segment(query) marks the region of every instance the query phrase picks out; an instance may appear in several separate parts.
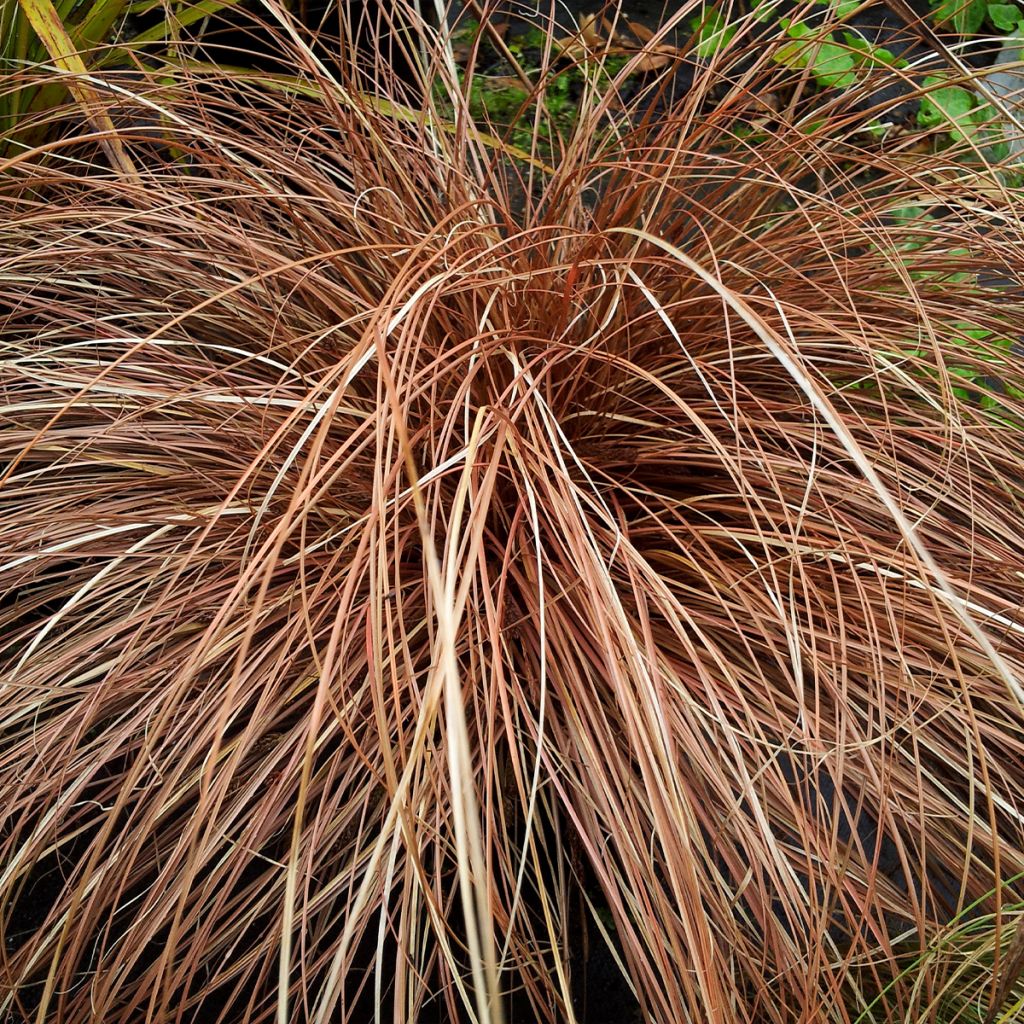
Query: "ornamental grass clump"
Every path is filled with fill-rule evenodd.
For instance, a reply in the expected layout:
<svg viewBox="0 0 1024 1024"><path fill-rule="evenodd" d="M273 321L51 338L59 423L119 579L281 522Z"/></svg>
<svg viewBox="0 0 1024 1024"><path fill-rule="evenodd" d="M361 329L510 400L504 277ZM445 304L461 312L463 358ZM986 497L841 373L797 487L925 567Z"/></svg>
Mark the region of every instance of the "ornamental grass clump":
<svg viewBox="0 0 1024 1024"><path fill-rule="evenodd" d="M1024 892L1024 421L1022 188L970 138L933 133L878 145L883 109L852 105L850 90L876 96L881 67L843 91L823 89L740 22L723 48L691 62L693 86L679 91L673 66L639 75L640 51L611 76L587 75L570 134L543 133L545 79L566 59L601 62L601 48L545 53L524 113L537 127L534 153L466 115L470 72L455 69L446 34L417 24L406 83L344 51L337 70L320 63L279 10L294 75L215 70L197 62L94 79L133 173L109 163L110 146L69 110L55 140L0 164L0 932L0 1009L28 1022L600 1021L582 979L602 949L646 1022L736 1024L930 1020L946 1004L1009 1022L1022 995L1010 956ZM975 971L945 954L951 929L985 927Z"/></svg>

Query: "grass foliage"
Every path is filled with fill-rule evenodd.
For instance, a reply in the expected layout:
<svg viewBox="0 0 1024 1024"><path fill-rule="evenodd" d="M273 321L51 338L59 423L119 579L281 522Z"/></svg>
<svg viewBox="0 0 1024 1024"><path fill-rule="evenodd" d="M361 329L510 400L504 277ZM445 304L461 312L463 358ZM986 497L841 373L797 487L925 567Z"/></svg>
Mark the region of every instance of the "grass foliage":
<svg viewBox="0 0 1024 1024"><path fill-rule="evenodd" d="M0 1008L39 1022L87 1022L584 1021L579 980L586 949L609 945L649 1022L721 1024L932 1020L938 1006L1008 1021L1022 997L1012 955L1024 867L1024 398L1021 191L966 138L933 152L912 140L880 150L863 126L886 112L816 88L746 21L697 68L693 87L666 102L671 66L619 102L632 68L586 78L579 113L551 161L519 159L469 120L470 73L455 69L444 33L419 28L419 108L381 66L326 68L288 31L295 81L190 68L119 78L97 94L133 173L112 164L95 128L65 119L55 142L0 163L0 805ZM899 69L865 71L864 96ZM949 936L978 951L966 969Z"/></svg>
<svg viewBox="0 0 1024 1024"><path fill-rule="evenodd" d="M151 50L175 46L186 27L204 23L239 0L136 0L5 0L0 10L0 158L8 158L46 141L48 115L67 102L68 92L76 100L78 114L90 122L103 139L112 165L129 175L134 169L115 132L96 90L95 74L110 66L134 66ZM133 14L147 17L150 24L133 32L127 28Z"/></svg>

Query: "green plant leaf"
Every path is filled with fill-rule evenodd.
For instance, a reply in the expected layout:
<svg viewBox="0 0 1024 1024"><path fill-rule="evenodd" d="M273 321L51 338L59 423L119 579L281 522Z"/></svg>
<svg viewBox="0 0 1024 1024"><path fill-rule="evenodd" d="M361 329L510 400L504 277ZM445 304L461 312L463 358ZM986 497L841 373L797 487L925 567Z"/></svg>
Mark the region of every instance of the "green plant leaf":
<svg viewBox="0 0 1024 1024"><path fill-rule="evenodd" d="M938 25L949 25L960 35L973 35L979 31L986 18L988 6L986 0L933 0L934 19Z"/></svg>
<svg viewBox="0 0 1024 1024"><path fill-rule="evenodd" d="M891 216L896 223L903 224L928 217L927 211L922 206L909 206L899 208L891 211Z"/></svg>
<svg viewBox="0 0 1024 1024"><path fill-rule="evenodd" d="M1015 4L996 3L987 5L987 15L990 22L997 28L1007 33L1024 32L1024 12Z"/></svg>
<svg viewBox="0 0 1024 1024"><path fill-rule="evenodd" d="M839 20L843 20L850 16L856 9L862 6L864 0L814 0L816 5L827 6L832 8L835 17Z"/></svg>
<svg viewBox="0 0 1024 1024"><path fill-rule="evenodd" d="M856 61L849 49L835 42L831 34L821 36L818 30L801 22L793 22L783 19L782 24L787 34L794 42L786 44L779 49L774 58L778 62L793 68L809 68L817 81L823 86L846 88L857 82L854 72Z"/></svg>
<svg viewBox="0 0 1024 1024"><path fill-rule="evenodd" d="M713 57L720 50L732 39L736 31L736 27L728 25L722 14L715 8L710 8L703 15L694 17L690 21L690 26L696 34L696 52L699 57L706 59Z"/></svg>
<svg viewBox="0 0 1024 1024"><path fill-rule="evenodd" d="M773 15L780 6L781 0L754 0L752 11L754 18L759 21L764 22L770 20Z"/></svg>
<svg viewBox="0 0 1024 1024"><path fill-rule="evenodd" d="M956 142L975 133L979 126L976 109L976 101L972 92L959 86L946 86L934 89L922 98L917 117L918 125L923 128L932 128L942 125L948 126L951 136ZM924 80L924 88L931 88L940 84L944 79L931 76Z"/></svg>
<svg viewBox="0 0 1024 1024"><path fill-rule="evenodd" d="M868 67L887 66L885 67L904 68L910 65L906 59L897 56L889 49L874 44L870 41L852 32L844 32L844 41L854 51L852 55L858 66Z"/></svg>
<svg viewBox="0 0 1024 1024"><path fill-rule="evenodd" d="M855 62L851 54L844 48L834 43L826 42L822 44L813 67L813 73L823 85L845 88L855 84L856 77L852 72L855 66Z"/></svg>

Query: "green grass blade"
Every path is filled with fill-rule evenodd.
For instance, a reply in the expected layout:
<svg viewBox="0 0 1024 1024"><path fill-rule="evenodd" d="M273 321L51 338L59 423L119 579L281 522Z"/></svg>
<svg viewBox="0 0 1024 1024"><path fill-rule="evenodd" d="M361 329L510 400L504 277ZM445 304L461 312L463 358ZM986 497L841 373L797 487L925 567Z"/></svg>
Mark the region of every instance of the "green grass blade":
<svg viewBox="0 0 1024 1024"><path fill-rule="evenodd" d="M76 42L86 47L97 45L106 41L115 22L126 12L127 0L95 0L84 19L75 27L72 34Z"/></svg>
<svg viewBox="0 0 1024 1024"><path fill-rule="evenodd" d="M239 0L200 0L185 10L134 36L127 48L140 44L158 43L168 38L174 28L185 27L214 15L237 4Z"/></svg>
<svg viewBox="0 0 1024 1024"><path fill-rule="evenodd" d="M124 174L135 175L135 168L117 137L110 117L101 107L96 92L84 79L88 71L81 55L74 45L51 0L19 0L22 11L55 65L70 76L68 86L70 92L94 128L105 136L102 141L114 166Z"/></svg>

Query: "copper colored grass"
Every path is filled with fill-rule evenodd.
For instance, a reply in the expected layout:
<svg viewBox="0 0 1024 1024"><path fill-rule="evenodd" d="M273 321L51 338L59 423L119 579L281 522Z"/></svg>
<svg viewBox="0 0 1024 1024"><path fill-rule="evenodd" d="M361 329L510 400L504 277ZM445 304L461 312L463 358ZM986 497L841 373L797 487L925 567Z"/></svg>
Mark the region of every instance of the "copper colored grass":
<svg viewBox="0 0 1024 1024"><path fill-rule="evenodd" d="M195 68L168 76L108 78L111 114L139 177L119 178L90 128L74 129L0 167L0 807L0 1009L42 1022L581 1021L582 950L610 945L647 1021L737 1024L931 1020L960 976L957 958L933 952L955 922L986 922L985 971L970 973L974 1008L1017 997L999 965L1017 929L1024 864L1024 399L1021 192L1006 168L907 142L878 147L850 99L816 95L745 30L660 115L644 114L665 78L622 106L606 85L589 90L552 174L501 149L494 125L469 126L442 39L423 28L422 72L435 86L417 108L382 67L329 69L293 44L301 89ZM772 91L787 101L767 123L755 99Z"/></svg>

